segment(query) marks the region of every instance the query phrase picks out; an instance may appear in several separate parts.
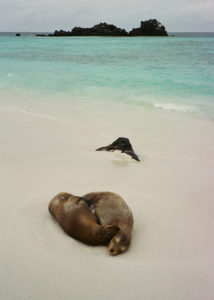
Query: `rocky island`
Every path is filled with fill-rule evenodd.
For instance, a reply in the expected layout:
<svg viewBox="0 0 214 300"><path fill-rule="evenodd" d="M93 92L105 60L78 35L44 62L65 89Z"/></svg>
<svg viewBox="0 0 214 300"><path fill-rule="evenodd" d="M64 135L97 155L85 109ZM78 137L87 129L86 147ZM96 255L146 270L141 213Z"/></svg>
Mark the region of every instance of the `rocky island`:
<svg viewBox="0 0 214 300"><path fill-rule="evenodd" d="M119 28L114 25L110 25L106 23L101 23L99 24L94 26L90 28L87 28L75 27L69 32L70 31L67 32L62 30L58 31L56 30L52 36L126 36L129 34L125 31L127 30L121 29Z"/></svg>
<svg viewBox="0 0 214 300"><path fill-rule="evenodd" d="M151 19L146 21L141 21L141 26L138 28L134 28L129 32L129 36L168 36L168 34L165 28L160 22L155 19Z"/></svg>
<svg viewBox="0 0 214 300"><path fill-rule="evenodd" d="M129 32L128 32L124 29L119 28L114 25L112 25L105 23L101 23L90 28L74 27L71 31L57 30L52 34L44 35L38 34L35 36L50 36L54 37L69 36L116 36L114 37L121 36L130 36L128 37L137 36L168 36L168 34L165 28L160 22L155 19L151 19L146 21L141 21L141 26L138 28L134 28Z"/></svg>

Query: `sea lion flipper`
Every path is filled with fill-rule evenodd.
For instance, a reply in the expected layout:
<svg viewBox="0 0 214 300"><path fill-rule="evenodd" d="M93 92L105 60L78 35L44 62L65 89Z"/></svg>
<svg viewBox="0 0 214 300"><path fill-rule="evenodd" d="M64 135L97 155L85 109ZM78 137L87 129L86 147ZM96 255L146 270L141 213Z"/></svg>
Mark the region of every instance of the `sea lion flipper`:
<svg viewBox="0 0 214 300"><path fill-rule="evenodd" d="M98 238L101 244L105 244L109 243L111 239L115 236L120 229L117 225L104 225L106 226L102 226L102 228L103 230L99 232L99 234L97 238Z"/></svg>
<svg viewBox="0 0 214 300"><path fill-rule="evenodd" d="M106 225L105 228L105 234L108 241L110 241L120 229L117 225Z"/></svg>
<svg viewBox="0 0 214 300"><path fill-rule="evenodd" d="M106 230L110 233L116 233L121 229L116 225L106 225L104 226Z"/></svg>

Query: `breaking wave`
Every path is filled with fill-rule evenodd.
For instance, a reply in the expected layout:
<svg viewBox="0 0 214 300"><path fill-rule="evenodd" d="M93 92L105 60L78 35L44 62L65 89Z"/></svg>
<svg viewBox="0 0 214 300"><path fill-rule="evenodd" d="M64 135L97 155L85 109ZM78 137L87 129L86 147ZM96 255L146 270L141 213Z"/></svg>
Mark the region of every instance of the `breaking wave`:
<svg viewBox="0 0 214 300"><path fill-rule="evenodd" d="M193 107L184 105L179 105L171 103L155 103L154 102L153 107L160 109L171 111L174 111L186 113L190 113L196 110Z"/></svg>

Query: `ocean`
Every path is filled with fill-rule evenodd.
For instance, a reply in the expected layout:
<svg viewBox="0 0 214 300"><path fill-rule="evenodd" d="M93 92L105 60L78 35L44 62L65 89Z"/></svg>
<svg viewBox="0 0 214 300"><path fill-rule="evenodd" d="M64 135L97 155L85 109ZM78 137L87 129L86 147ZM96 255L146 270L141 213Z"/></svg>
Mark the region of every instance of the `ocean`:
<svg viewBox="0 0 214 300"><path fill-rule="evenodd" d="M23 33L21 37L16 37L14 33L0 33L0 87L1 105L23 106L31 110L46 103L50 110L53 105L56 109L63 102L68 105L93 103L98 105L103 103L132 105L141 108L175 111L192 114L202 117L214 119L214 33L171 33L169 37L135 37L130 38L122 37L118 38L112 37L37 37L32 33Z"/></svg>

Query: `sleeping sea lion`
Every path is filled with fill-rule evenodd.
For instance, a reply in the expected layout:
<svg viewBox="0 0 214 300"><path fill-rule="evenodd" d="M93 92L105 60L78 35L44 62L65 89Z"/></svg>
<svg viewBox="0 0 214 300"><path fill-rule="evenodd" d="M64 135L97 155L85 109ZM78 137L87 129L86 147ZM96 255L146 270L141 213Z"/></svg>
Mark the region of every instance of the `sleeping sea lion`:
<svg viewBox="0 0 214 300"><path fill-rule="evenodd" d="M92 245L106 245L118 231L119 229L115 223L114 225L110 224L102 225L98 224L95 215L91 211L89 207L86 202L81 199L81 197L75 196L71 194L67 193L59 193L50 201L49 206L49 211L58 222L67 234L72 237L82 242Z"/></svg>
<svg viewBox="0 0 214 300"><path fill-rule="evenodd" d="M129 248L131 241L131 234L133 227L133 217L132 213L130 209L122 197L114 193L108 192L92 192L94 193L89 193L82 197L82 198L88 205L100 224L104 226L115 225L119 227L119 231L114 235L109 244L108 248L110 255L115 255L125 251Z"/></svg>

